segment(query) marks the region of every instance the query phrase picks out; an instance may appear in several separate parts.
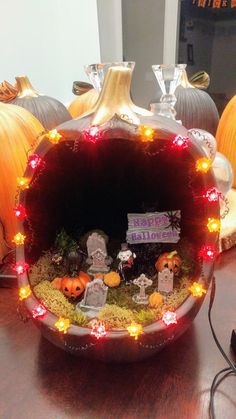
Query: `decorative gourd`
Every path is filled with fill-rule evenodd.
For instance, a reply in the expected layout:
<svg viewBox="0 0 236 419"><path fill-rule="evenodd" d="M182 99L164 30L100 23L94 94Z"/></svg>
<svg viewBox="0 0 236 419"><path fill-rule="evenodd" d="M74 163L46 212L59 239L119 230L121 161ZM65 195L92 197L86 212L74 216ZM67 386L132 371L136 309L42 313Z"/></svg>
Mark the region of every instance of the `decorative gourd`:
<svg viewBox="0 0 236 419"><path fill-rule="evenodd" d="M149 305L152 307L156 307L160 306L163 302L163 296L158 292L153 292L149 297Z"/></svg>
<svg viewBox="0 0 236 419"><path fill-rule="evenodd" d="M18 93L16 97L10 103L23 107L32 113L41 123L45 129L49 130L54 129L57 125L70 119L71 119L70 115L66 108L62 103L55 99L51 97L39 94L32 86L27 76L20 76L16 78Z"/></svg>
<svg viewBox="0 0 236 419"><path fill-rule="evenodd" d="M96 91L95 89L92 89L74 99L68 108L68 110L72 118L76 118L80 116L90 110L95 104L97 100L99 95Z"/></svg>
<svg viewBox="0 0 236 419"><path fill-rule="evenodd" d="M155 264L155 266L158 272L161 272L164 268L168 268L169 270L175 272L173 273L178 273L180 269L181 261L181 260L180 256L178 256L176 251L175 251L168 253L166 252L159 256Z"/></svg>
<svg viewBox="0 0 236 419"><path fill-rule="evenodd" d="M177 112L176 119L181 121L184 126L189 129L194 128L198 128L203 129L215 135L219 119L219 115L215 104L207 92L200 90L196 88L190 83L189 83L186 71L184 69L181 84L176 90L175 93L177 100L175 107Z"/></svg>
<svg viewBox="0 0 236 419"><path fill-rule="evenodd" d="M78 276L74 277L69 277L65 276L62 278L55 278L52 282L52 286L57 289L61 290L63 294L67 297L71 299L75 299L81 295L84 291L86 287L87 283L91 282L90 276L85 273L82 271L80 271Z"/></svg>
<svg viewBox="0 0 236 419"><path fill-rule="evenodd" d="M1 160L0 165L0 218L2 225L0 233L0 261L6 253L8 249L7 245L12 247L12 238L14 234L16 221L13 210L17 184L17 177L22 176L26 165L27 157L27 153L34 142L35 145L35 139L44 131L43 127L35 117L27 111L17 106L0 103L0 156Z"/></svg>
<svg viewBox="0 0 236 419"><path fill-rule="evenodd" d="M107 286L112 287L116 287L120 285L121 280L120 275L116 272L112 271L104 275L104 282Z"/></svg>
<svg viewBox="0 0 236 419"><path fill-rule="evenodd" d="M234 180L233 187L236 188L236 129L236 94L228 103L224 110L219 122L217 130L216 136L218 151L225 155L231 163L234 173Z"/></svg>
<svg viewBox="0 0 236 419"><path fill-rule="evenodd" d="M18 93L18 89L14 86L9 83L10 82L4 81L1 83L0 84L0 102L2 102L6 103L10 102L16 97Z"/></svg>

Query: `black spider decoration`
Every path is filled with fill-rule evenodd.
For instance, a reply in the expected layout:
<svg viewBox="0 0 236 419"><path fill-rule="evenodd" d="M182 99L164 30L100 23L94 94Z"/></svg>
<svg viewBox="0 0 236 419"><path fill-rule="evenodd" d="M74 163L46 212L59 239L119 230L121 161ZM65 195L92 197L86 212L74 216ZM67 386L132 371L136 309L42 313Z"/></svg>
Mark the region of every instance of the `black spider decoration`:
<svg viewBox="0 0 236 419"><path fill-rule="evenodd" d="M180 215L178 211L173 211L171 212L167 212L167 214L169 221L170 224L165 228L169 229L167 228L171 227L173 231L175 228L176 230L180 230L180 223L181 219Z"/></svg>

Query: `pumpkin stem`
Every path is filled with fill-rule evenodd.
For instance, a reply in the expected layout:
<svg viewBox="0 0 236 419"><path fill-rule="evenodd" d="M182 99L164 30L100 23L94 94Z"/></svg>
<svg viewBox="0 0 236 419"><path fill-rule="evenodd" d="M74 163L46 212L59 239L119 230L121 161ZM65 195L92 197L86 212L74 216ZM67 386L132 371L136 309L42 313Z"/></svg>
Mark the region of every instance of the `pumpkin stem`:
<svg viewBox="0 0 236 419"><path fill-rule="evenodd" d="M196 88L189 82L188 78L187 73L185 69L183 69L180 85L184 88Z"/></svg>
<svg viewBox="0 0 236 419"><path fill-rule="evenodd" d="M190 84L191 82L192 86L196 87L196 88L204 90L208 88L210 83L210 77L208 73L204 71L200 71L196 73L190 78Z"/></svg>
<svg viewBox="0 0 236 419"><path fill-rule="evenodd" d="M73 84L72 92L76 95L80 96L84 94L93 89L93 88L92 84L86 82L78 81L74 81Z"/></svg>
<svg viewBox="0 0 236 419"><path fill-rule="evenodd" d="M177 251L173 251L169 253L167 257L167 259L171 259L172 258L176 255L177 255Z"/></svg>
<svg viewBox="0 0 236 419"><path fill-rule="evenodd" d="M15 76L18 91L18 95L17 96L21 98L26 97L37 97L38 95L38 94L31 84L27 76L17 76L16 78Z"/></svg>
<svg viewBox="0 0 236 419"><path fill-rule="evenodd" d="M93 108L88 114L93 114L92 125L100 125L109 121L113 116L118 115L119 117L123 117L127 120L135 124L139 124L140 122L138 115L153 115L145 109L140 108L134 105L130 96L130 88L132 76L132 70L129 68L121 66L115 66L108 69L101 92L97 101Z"/></svg>
<svg viewBox="0 0 236 419"><path fill-rule="evenodd" d="M4 81L1 83L0 84L0 101L3 102L10 102L16 97L18 93L18 89L14 86L9 83L10 82Z"/></svg>

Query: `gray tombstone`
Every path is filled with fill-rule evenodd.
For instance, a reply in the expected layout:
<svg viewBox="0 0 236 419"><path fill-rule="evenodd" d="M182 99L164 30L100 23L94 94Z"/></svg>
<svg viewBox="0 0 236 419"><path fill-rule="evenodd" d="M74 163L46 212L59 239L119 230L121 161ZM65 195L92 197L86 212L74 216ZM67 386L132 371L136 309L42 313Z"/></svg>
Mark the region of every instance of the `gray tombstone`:
<svg viewBox="0 0 236 419"><path fill-rule="evenodd" d="M166 293L167 294L173 292L173 283L174 273L169 270L168 268L164 268L161 272L158 273L158 291L162 293Z"/></svg>
<svg viewBox="0 0 236 419"><path fill-rule="evenodd" d="M88 273L92 274L97 272L101 272L105 273L109 271L109 269L108 265L110 265L112 261L112 258L108 257L107 252L105 240L99 233L95 232L88 237L87 244L87 248L88 256L87 263L91 265L88 271Z"/></svg>
<svg viewBox="0 0 236 419"><path fill-rule="evenodd" d="M94 279L94 280L87 284L86 287L83 300L77 305L78 307L87 313L85 314L89 317L95 317L100 309L105 305L107 296L108 288L104 283L102 279Z"/></svg>

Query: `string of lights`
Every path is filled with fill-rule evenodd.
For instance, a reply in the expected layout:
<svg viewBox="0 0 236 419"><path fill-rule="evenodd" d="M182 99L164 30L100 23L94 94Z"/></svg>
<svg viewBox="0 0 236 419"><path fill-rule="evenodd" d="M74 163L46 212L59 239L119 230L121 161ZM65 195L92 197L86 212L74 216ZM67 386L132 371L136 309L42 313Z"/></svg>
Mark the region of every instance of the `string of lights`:
<svg viewBox="0 0 236 419"><path fill-rule="evenodd" d="M19 297L20 301L33 297L31 288L27 278L27 271L29 266L24 260L24 246L27 238L24 234L24 229L23 222L27 217L27 213L24 204L25 193L33 185L35 171L45 167L44 156L32 150L32 155L28 155L27 171L27 175L17 179L18 187L18 201L15 206L14 212L18 222L19 231L14 236L13 241L18 249L23 249L17 253L17 260L14 269L21 280L22 285L19 290ZM220 219L213 217L209 217L206 221L206 228L213 238L212 242L207 243L200 248L198 253L199 259L203 262L211 262L216 256L218 252L214 245L211 243L215 241L215 234L218 234L220 227ZM81 131L80 140L94 144L99 141L103 140L106 130L98 126L91 126ZM157 130L145 125L134 127L134 134L139 137L142 142L147 143L158 141L158 137ZM191 144L191 140L187 137L176 135L169 143L170 147L181 155L181 151L188 149ZM178 322L178 314L173 310L169 309L163 313L161 321L165 327L174 327ZM194 282L189 289L191 295L195 298L202 297L207 291L204 287L204 275L198 282ZM91 329L90 334L98 339L105 338L109 332L104 322L97 322ZM50 147L58 144L64 140L63 136L54 129L45 134L43 141L47 141ZM68 333L71 326L70 320L59 316L54 324L54 330L64 334ZM136 340L146 333L141 324L133 322L126 328L129 335ZM213 187L205 191L202 197L208 201L211 206L219 203L220 193L217 189ZM211 161L206 158L196 159L195 170L204 176L208 172L211 167ZM41 303L37 303L31 310L32 317L36 319L46 317L48 313L47 308Z"/></svg>

